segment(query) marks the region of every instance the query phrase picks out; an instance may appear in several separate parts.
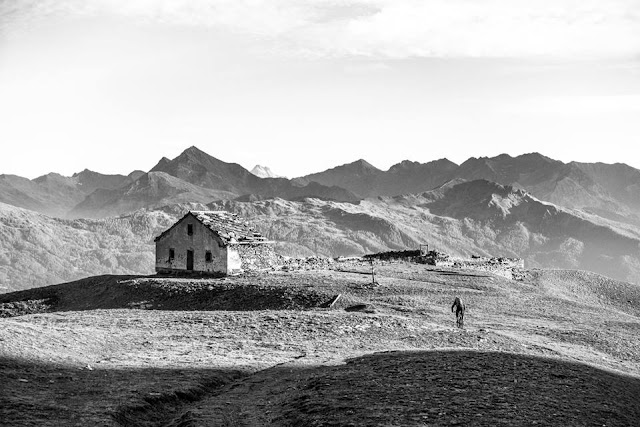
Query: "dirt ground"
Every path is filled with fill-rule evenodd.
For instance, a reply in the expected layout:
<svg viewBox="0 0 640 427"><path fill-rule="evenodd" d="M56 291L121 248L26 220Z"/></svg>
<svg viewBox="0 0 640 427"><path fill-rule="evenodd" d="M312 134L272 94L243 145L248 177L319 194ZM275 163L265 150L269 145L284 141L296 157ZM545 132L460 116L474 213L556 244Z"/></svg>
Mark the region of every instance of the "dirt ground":
<svg viewBox="0 0 640 427"><path fill-rule="evenodd" d="M520 282L485 273L402 263L377 265L377 287L363 271L278 272L217 279L105 276L0 296L0 425L15 426L153 426L277 426L570 425L638 425L640 405L640 287L588 273L565 271L529 271ZM457 329L449 307L455 295L463 297L468 309L463 330ZM344 310L357 304L365 308L359 312Z"/></svg>

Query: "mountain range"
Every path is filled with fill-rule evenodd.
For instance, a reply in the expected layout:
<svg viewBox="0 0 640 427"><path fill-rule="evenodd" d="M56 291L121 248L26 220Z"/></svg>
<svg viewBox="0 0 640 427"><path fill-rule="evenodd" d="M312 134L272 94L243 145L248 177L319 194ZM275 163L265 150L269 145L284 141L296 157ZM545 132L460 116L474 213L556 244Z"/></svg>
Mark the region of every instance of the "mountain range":
<svg viewBox="0 0 640 427"><path fill-rule="evenodd" d="M50 173L31 180L14 175L0 175L0 202L22 207L49 215L62 217L66 216L70 206L74 206L82 201L86 197L97 190L111 190L123 187L132 183L145 174L141 171L135 171L126 176L122 175L107 175L98 173L85 169L84 171L77 173L70 177L65 177L55 173Z"/></svg>
<svg viewBox="0 0 640 427"><path fill-rule="evenodd" d="M143 207L157 207L172 203L189 202L205 202L238 198L253 199L279 197L289 200L296 200L308 197L351 202L357 202L359 198L348 190L315 182L302 183L284 178L260 178L238 164L223 162L191 146L173 160L163 157L149 172L135 171L127 176L117 175L105 175L86 170L71 177L66 177L53 173L32 180L12 175L0 175L0 202L63 218L103 218L132 212Z"/></svg>
<svg viewBox="0 0 640 427"><path fill-rule="evenodd" d="M364 198L419 193L430 190L450 181L485 179L499 184L522 188L537 198L564 207L580 210L612 220L640 226L640 171L624 164L562 162L534 153L513 157L505 154L491 158L471 158L459 165L445 159L422 163L407 160L397 164L385 171L378 169L363 159L324 171L292 179L267 177L263 178L234 163L223 162L194 147L190 147L174 159L162 158L149 172L135 171L128 175L106 175L86 170L67 178L53 172L32 180L12 175L0 175L0 202L63 218L100 218L129 213L141 208L158 207L173 203L192 202L208 203L215 200L242 200L247 201L278 197L287 200L301 200L308 197L355 203ZM254 172L265 175L273 174L268 168L255 166Z"/></svg>
<svg viewBox="0 0 640 427"><path fill-rule="evenodd" d="M362 160L300 178L260 178L237 164L223 162L192 146L174 159L163 158L149 172L135 171L128 175L104 175L86 170L67 178L53 173L31 180L11 175L0 175L0 287L0 292L106 273L135 274L153 273L153 237L190 209L222 209L235 212L251 220L268 238L276 241L279 253L292 256L350 256L373 252L411 248L423 243L455 255L521 256L528 267L578 268L597 272L620 280L639 281L640 273L640 171L623 164L564 163L535 153L514 157L472 158L459 165L444 159L426 163L404 161L383 171Z"/></svg>
<svg viewBox="0 0 640 427"><path fill-rule="evenodd" d="M295 201L274 198L254 201L221 200L206 204L185 203L169 205L158 209L142 209L116 218L63 220L0 203L0 254L0 282L6 291L66 281L96 274L152 274L154 265L154 238L190 209L228 210L247 218L270 239L276 241L276 252L294 257L320 255L335 257L411 248L428 242L430 248L456 255L524 257L527 267L564 268L589 270L621 280L636 282L640 281L640 231L585 212L564 208L539 200L524 190L484 180L448 182L448 184L419 194L370 198L357 203L341 202L311 198Z"/></svg>
<svg viewBox="0 0 640 427"><path fill-rule="evenodd" d="M567 163L551 159L535 152L515 157L504 154L494 157L471 158L459 165L444 159L426 163L404 161L383 172L363 160L299 178L301 182L315 181L322 184L340 186L363 198L383 195L387 196L427 191L450 180L471 180L483 179L524 189L539 199L570 208L583 210L608 218L640 225L640 171L624 164L584 163L573 162Z"/></svg>

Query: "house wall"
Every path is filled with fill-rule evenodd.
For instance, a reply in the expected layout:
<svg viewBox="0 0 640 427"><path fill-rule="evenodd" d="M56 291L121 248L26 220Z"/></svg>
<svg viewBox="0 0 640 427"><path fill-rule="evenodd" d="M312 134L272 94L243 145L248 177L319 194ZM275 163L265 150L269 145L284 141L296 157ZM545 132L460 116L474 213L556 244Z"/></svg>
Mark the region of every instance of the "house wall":
<svg viewBox="0 0 640 427"><path fill-rule="evenodd" d="M156 272L186 271L187 263L187 250L194 250L194 272L221 273L228 274L228 252L226 247L221 247L220 242L210 230L201 224L198 220L190 215L183 219L159 240L156 243ZM205 251L212 251L212 262L205 262ZM174 260L169 260L170 247L174 249L175 255ZM188 224L193 224L193 234L188 236Z"/></svg>

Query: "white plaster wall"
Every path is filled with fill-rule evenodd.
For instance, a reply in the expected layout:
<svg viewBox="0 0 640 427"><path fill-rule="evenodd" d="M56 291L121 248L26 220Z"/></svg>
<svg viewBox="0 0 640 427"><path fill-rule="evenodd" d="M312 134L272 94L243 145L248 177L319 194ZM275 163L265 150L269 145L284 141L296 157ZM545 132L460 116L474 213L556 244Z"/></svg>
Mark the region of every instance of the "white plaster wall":
<svg viewBox="0 0 640 427"><path fill-rule="evenodd" d="M227 270L228 274L238 273L242 271L242 260L235 246L229 246L227 252Z"/></svg>
<svg viewBox="0 0 640 427"><path fill-rule="evenodd" d="M219 241L211 231L204 226L194 216L187 216L156 243L156 270L173 270L186 271L187 263L187 250L194 250L194 272L222 273L227 274L228 257L226 247L220 247ZM205 251L212 251L212 262L205 262ZM174 248L175 258L169 262L169 248ZM193 224L193 235L188 235L188 224Z"/></svg>

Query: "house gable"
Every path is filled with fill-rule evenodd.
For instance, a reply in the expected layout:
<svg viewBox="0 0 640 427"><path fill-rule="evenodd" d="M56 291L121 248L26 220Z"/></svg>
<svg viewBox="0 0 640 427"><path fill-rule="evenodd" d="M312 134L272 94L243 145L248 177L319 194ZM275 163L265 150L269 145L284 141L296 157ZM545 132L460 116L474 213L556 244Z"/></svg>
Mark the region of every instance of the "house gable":
<svg viewBox="0 0 640 427"><path fill-rule="evenodd" d="M201 223L201 221L190 211L176 222L169 228L156 237L155 236L154 242L157 242L166 237L170 235L174 229L181 226L184 222L190 218L195 222ZM210 233L218 242L220 246L225 246L225 243L215 231L208 227L202 224L206 231Z"/></svg>

